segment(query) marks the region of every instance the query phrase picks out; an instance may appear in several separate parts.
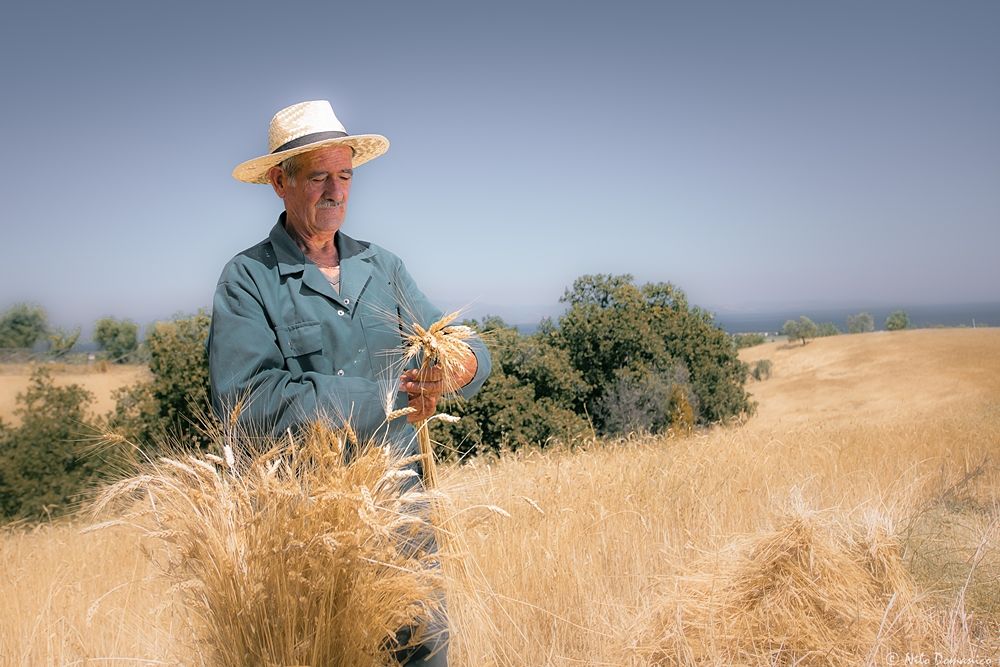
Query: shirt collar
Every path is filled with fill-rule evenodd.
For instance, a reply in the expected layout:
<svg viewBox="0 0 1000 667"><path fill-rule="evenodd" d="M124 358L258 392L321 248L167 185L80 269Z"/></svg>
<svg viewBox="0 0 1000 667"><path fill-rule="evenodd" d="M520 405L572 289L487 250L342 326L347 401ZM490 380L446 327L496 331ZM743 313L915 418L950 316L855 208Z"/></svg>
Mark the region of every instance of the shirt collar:
<svg viewBox="0 0 1000 667"><path fill-rule="evenodd" d="M269 239L273 247L278 264L279 272L282 276L303 271L307 261L302 251L285 229L286 213L282 212L269 234ZM372 255L373 251L368 243L358 241L339 231L334 236L340 262L364 259Z"/></svg>

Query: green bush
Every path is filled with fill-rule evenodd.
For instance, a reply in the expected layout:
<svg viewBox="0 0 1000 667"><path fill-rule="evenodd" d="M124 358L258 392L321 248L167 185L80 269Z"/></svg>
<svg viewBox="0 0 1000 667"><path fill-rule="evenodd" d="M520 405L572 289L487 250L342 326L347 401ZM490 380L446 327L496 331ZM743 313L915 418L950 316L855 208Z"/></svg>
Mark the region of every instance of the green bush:
<svg viewBox="0 0 1000 667"><path fill-rule="evenodd" d="M138 345L138 326L130 320L117 320L107 316L97 321L93 335L94 340L107 354L110 359L118 363L123 363L136 353Z"/></svg>
<svg viewBox="0 0 1000 667"><path fill-rule="evenodd" d="M113 423L114 428L138 442L147 443L161 442L168 435L177 441L205 447L210 440L202 431L203 423L212 415L208 398L208 367L206 347L210 318L208 313L201 311L197 314L154 324L145 339L153 380L136 384L119 391Z"/></svg>
<svg viewBox="0 0 1000 667"><path fill-rule="evenodd" d="M655 433L664 431L671 426L679 408L680 396L683 395L690 415L688 421L693 420L694 408L693 394L690 389L687 370L679 364L673 371L655 371L651 369L620 368L616 370L614 379L607 387L595 406L595 418L602 424L603 432L608 435L626 435L630 433ZM686 430L691 424L682 427Z"/></svg>
<svg viewBox="0 0 1000 667"><path fill-rule="evenodd" d="M450 401L441 406L445 411L462 419L456 424L433 422L433 438L442 444L439 453L446 458L466 456L503 448L515 449L530 444L544 444L553 440L570 442L591 433L587 421L573 409L587 389L581 376L571 365L565 351L550 344L553 332L544 324L534 336L523 336L498 318L488 318L480 324L474 321L468 323L479 331L490 349L493 360L493 372L479 393L469 401Z"/></svg>
<svg viewBox="0 0 1000 667"><path fill-rule="evenodd" d="M874 320L871 314L867 312L864 312L848 316L847 321L847 329L849 333L862 333L874 331Z"/></svg>
<svg viewBox="0 0 1000 667"><path fill-rule="evenodd" d="M732 336L737 349L741 349L763 344L766 340L765 335L760 333L743 333Z"/></svg>
<svg viewBox="0 0 1000 667"><path fill-rule="evenodd" d="M16 428L0 424L0 509L5 517L41 518L66 511L101 474L108 462L86 450L86 445L94 440L96 427L87 421L86 408L93 398L89 392L77 385L58 387L54 385L50 372L42 367L33 371L27 390L18 395L16 413L22 421Z"/></svg>
<svg viewBox="0 0 1000 667"><path fill-rule="evenodd" d="M0 320L0 348L30 348L47 333L48 328L46 311L39 306L30 304L21 303L13 306L4 312Z"/></svg>
<svg viewBox="0 0 1000 667"><path fill-rule="evenodd" d="M910 322L907 312L900 310L896 310L888 316L885 322L885 329L889 331L903 330L910 327Z"/></svg>
<svg viewBox="0 0 1000 667"><path fill-rule="evenodd" d="M755 380L760 381L770 378L772 370L772 362L768 359L760 359L752 367L751 375Z"/></svg>
<svg viewBox="0 0 1000 667"><path fill-rule="evenodd" d="M49 332L48 337L50 345L49 350L49 354L56 358L65 356L73 347L79 339L81 332L80 326L73 330L56 329Z"/></svg>

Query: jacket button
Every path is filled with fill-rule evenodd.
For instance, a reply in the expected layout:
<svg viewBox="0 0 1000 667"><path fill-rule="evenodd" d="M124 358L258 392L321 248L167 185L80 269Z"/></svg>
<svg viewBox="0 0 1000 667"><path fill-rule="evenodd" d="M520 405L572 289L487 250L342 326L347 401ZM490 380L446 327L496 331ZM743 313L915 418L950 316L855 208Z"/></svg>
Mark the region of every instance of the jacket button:
<svg viewBox="0 0 1000 667"><path fill-rule="evenodd" d="M350 299L349 298L345 298L344 300L344 304L347 305L351 304L350 303Z"/></svg>
<svg viewBox="0 0 1000 667"><path fill-rule="evenodd" d="M339 369L337 372L338 377L339 376L343 376L344 375L344 371L343 369Z"/></svg>
<svg viewBox="0 0 1000 667"><path fill-rule="evenodd" d="M344 316L345 312L346 311L342 310L343 309L337 311L339 316Z"/></svg>

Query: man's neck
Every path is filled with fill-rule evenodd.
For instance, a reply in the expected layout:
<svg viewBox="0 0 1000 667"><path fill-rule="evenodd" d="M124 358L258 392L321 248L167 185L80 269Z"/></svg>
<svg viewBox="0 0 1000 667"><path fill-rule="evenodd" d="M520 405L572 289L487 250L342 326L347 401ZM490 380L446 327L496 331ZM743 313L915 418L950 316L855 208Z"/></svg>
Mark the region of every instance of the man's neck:
<svg viewBox="0 0 1000 667"><path fill-rule="evenodd" d="M303 235L286 221L285 228L289 235L306 257L318 265L328 267L339 266L339 256L335 241L336 232L312 236Z"/></svg>

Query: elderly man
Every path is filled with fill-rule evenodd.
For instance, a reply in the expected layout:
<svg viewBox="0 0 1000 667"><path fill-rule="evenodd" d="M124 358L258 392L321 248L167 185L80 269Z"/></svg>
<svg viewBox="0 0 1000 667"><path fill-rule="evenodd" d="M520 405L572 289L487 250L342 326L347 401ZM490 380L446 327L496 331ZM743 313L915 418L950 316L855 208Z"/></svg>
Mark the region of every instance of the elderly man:
<svg viewBox="0 0 1000 667"><path fill-rule="evenodd" d="M468 398L483 385L491 369L490 355L479 339L473 339L460 377L444 378L436 368L423 372L400 369L401 330L415 321L426 327L443 314L425 298L397 256L371 243L355 240L342 232L355 167L386 153L388 140L380 135L348 135L327 101L311 101L291 106L276 113L269 127L269 154L240 164L232 173L239 181L270 184L285 206L267 239L238 254L224 268L216 290L209 341L209 359L212 403L219 416L225 416L242 397L248 399L238 418L253 431L280 434L320 418L348 418L361 438L387 439L407 454L415 453L414 423L432 415L443 392L451 388ZM408 664L447 664L443 640L404 658ZM416 409L406 419L384 424L387 411L408 405ZM433 650L437 652L429 663L422 659Z"/></svg>

